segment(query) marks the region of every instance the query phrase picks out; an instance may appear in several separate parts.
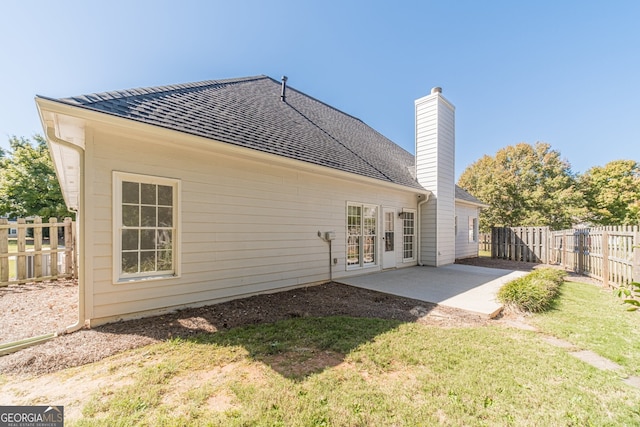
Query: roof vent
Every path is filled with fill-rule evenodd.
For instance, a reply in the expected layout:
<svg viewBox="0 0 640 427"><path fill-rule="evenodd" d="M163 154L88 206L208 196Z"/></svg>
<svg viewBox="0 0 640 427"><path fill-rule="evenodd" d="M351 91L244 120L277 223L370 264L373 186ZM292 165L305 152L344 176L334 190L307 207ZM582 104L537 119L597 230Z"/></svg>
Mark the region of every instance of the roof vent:
<svg viewBox="0 0 640 427"><path fill-rule="evenodd" d="M440 93L442 93L442 88L440 87L435 87L431 89L431 94Z"/></svg>
<svg viewBox="0 0 640 427"><path fill-rule="evenodd" d="M287 78L286 76L282 76L282 85L281 96L281 100L284 102L286 102L286 86Z"/></svg>

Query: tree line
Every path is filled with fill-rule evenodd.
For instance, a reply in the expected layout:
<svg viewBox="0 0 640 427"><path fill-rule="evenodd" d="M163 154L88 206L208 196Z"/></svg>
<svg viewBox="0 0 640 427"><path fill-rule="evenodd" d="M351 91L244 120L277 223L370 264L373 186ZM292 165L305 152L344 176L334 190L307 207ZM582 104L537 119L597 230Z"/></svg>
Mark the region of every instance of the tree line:
<svg viewBox="0 0 640 427"><path fill-rule="evenodd" d="M61 218L74 216L66 207L50 156L46 141L41 135L34 135L33 142L25 138L11 137L9 141L9 151L0 148L0 215L7 215L11 217L22 217L39 216L45 219L52 217Z"/></svg>
<svg viewBox="0 0 640 427"><path fill-rule="evenodd" d="M562 159L559 152L546 143L539 142L534 144L521 143L501 149L493 156L486 155L466 168L457 184L489 206L480 214L480 229L488 232L492 226L547 226L556 230L565 229L577 225L599 226L640 224L640 164L633 160L614 160L603 166L594 166L582 174L573 173L569 162Z"/></svg>

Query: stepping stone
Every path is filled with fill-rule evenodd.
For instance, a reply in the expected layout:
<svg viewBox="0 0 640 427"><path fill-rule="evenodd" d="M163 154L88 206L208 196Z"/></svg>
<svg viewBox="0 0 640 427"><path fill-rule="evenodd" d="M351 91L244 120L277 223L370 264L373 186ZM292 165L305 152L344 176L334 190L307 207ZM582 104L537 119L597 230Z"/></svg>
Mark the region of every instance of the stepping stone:
<svg viewBox="0 0 640 427"><path fill-rule="evenodd" d="M599 355L591 351L583 350L584 351L570 352L570 354L579 359L587 363L596 368L603 370L620 370L623 368L614 362Z"/></svg>
<svg viewBox="0 0 640 427"><path fill-rule="evenodd" d="M623 379L623 382L633 387L640 388L640 377L634 376L630 376L630 377Z"/></svg>
<svg viewBox="0 0 640 427"><path fill-rule="evenodd" d="M551 336L546 336L542 339L548 343L556 347L567 349L575 348L573 344L567 341Z"/></svg>

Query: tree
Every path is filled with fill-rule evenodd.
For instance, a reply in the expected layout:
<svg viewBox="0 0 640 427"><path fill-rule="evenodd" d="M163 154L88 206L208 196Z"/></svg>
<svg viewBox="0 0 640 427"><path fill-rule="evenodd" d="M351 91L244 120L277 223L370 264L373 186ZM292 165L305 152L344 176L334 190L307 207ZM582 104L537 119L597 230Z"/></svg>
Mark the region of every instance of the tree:
<svg viewBox="0 0 640 427"><path fill-rule="evenodd" d="M588 221L595 225L636 225L640 223L640 164L632 160L618 160L607 163L604 167L592 167L580 177L580 184L584 192L588 210Z"/></svg>
<svg viewBox="0 0 640 427"><path fill-rule="evenodd" d="M27 139L14 137L9 138L10 150L0 157L0 214L7 214L13 216L24 217L37 215L47 219L51 217L63 218L73 214L67 210L49 153L45 139L39 135L34 135L35 145Z"/></svg>
<svg viewBox="0 0 640 427"><path fill-rule="evenodd" d="M491 207L482 211L480 218L480 228L486 232L493 226L548 226L554 229L568 228L583 219L585 212L583 196L577 185L577 178L572 172L569 163L561 159L559 152L551 149L550 144L538 142L534 145L521 143L499 150L494 157L486 155L466 169L460 177L458 185Z"/></svg>

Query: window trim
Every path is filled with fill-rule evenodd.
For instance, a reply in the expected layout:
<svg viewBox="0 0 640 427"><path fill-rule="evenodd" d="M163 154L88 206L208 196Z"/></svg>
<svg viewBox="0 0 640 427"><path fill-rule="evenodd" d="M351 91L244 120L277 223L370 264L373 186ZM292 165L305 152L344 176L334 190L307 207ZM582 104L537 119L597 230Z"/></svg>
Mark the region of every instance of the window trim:
<svg viewBox="0 0 640 427"><path fill-rule="evenodd" d="M405 234L405 222L407 219L403 214L402 223L402 235L403 239L402 250L403 262L410 262L416 260L416 250L417 238L416 234L417 216L417 210L413 209L403 208L403 213L411 213L413 216L413 228L412 226L413 233L409 235L410 234ZM412 236L412 257L408 258L404 258L405 252L405 236Z"/></svg>
<svg viewBox="0 0 640 427"><path fill-rule="evenodd" d="M469 216L469 218L468 243L477 243L478 241L478 218L474 216Z"/></svg>
<svg viewBox="0 0 640 427"><path fill-rule="evenodd" d="M117 171L113 171L112 176L112 269L113 283L118 284L177 278L181 276L181 179L169 178L143 174L137 174ZM173 190L173 201L172 210L173 216L172 239L173 273L138 273L132 274L122 273L122 240L121 236L122 222L122 184L126 181L148 184L171 186Z"/></svg>
<svg viewBox="0 0 640 427"><path fill-rule="evenodd" d="M345 260L346 270L355 270L378 267L380 263L379 261L380 253L380 242L379 238L380 228L380 220L381 210L379 205L356 202L347 202L345 216L346 221L345 226L345 233L346 237L345 246ZM348 257L349 259L349 208L353 206L361 208L360 216L359 253L358 251L359 258L357 264L349 264ZM375 220L374 251L373 262L367 263L364 260L364 246L365 246L363 230L365 225L364 217L364 212L366 208L371 208L375 209L375 213L372 218Z"/></svg>

